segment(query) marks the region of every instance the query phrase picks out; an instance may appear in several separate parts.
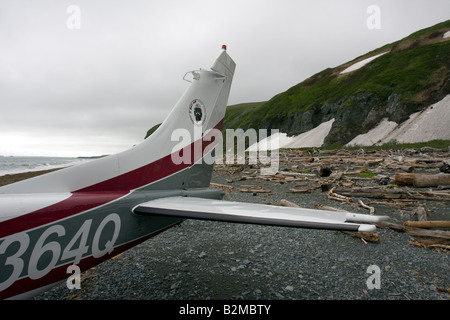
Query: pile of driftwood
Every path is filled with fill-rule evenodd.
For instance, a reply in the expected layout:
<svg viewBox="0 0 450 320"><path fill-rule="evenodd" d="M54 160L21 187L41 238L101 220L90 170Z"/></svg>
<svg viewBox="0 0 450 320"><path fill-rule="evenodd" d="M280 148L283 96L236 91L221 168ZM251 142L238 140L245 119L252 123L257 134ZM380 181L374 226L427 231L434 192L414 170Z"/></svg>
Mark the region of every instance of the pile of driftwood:
<svg viewBox="0 0 450 320"><path fill-rule="evenodd" d="M216 166L216 171L226 171L228 185L215 185L224 188L236 188L240 191L254 194L276 192L276 185L295 181L295 187L288 189L290 193L306 194L318 189L325 193L329 199L365 208L369 214L375 214L375 206L383 205L397 208L403 212L409 212L411 219L403 223L383 222L377 226L407 233L415 238L412 244L423 247L444 250L450 249L450 215L443 220L429 220L427 213L426 202L431 201L450 211L450 150L427 148L418 149L367 151L362 149L351 151L343 149L339 150L280 150L278 171L270 175L260 175L262 165L248 164L243 165L231 164ZM233 181L260 180L274 182L273 191L256 183L241 184L237 187L232 186ZM376 242L380 239L376 233L355 234L364 241ZM280 205L296 206L284 199ZM317 206L329 210L340 210L334 208Z"/></svg>

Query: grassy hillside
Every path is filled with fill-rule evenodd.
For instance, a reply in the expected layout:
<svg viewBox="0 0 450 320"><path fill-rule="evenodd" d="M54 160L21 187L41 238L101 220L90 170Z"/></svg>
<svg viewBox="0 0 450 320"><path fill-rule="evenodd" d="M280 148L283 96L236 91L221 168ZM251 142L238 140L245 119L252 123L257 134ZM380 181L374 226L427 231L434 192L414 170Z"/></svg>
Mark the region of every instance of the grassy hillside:
<svg viewBox="0 0 450 320"><path fill-rule="evenodd" d="M225 128L278 128L289 134L296 134L307 131L319 124L332 118L337 118L327 141L329 145L337 142L346 143L358 134L366 132L374 126L384 117L397 122L405 121L410 114L442 99L445 95L450 93L450 39L441 36L450 29L450 19L429 28L418 31L401 40L384 46L338 67L324 70L284 92L277 95L265 103L236 105L228 108L225 120ZM359 69L350 73L340 74L348 66L382 52L389 52Z"/></svg>
<svg viewBox="0 0 450 320"><path fill-rule="evenodd" d="M262 106L266 102L254 102L252 103L245 103L229 106L227 108L224 120L224 129L231 128L239 128L239 124L245 123L250 124L252 120L252 115L254 112L254 110ZM243 121L244 118L247 122Z"/></svg>

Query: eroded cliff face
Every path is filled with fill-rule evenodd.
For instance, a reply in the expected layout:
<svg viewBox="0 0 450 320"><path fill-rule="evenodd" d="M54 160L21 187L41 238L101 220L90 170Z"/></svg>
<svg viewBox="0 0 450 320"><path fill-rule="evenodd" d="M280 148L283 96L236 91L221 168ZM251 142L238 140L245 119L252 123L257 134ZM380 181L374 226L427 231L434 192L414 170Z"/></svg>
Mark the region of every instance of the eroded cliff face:
<svg viewBox="0 0 450 320"><path fill-rule="evenodd" d="M386 101L382 101L377 95L369 93L361 93L356 96L349 97L352 101L349 105L335 109L335 121L327 137L325 138L324 145L331 145L335 143L339 143L343 144L347 143L360 134L366 133L380 123L382 119L386 118L397 123L401 123L409 118L411 114L418 111L421 107L418 105L408 105L400 102L401 94L392 93ZM347 100L342 105L346 105Z"/></svg>
<svg viewBox="0 0 450 320"><path fill-rule="evenodd" d="M421 94L420 101L404 103L402 99L403 94L393 92L387 99L383 99L375 94L366 92L339 101L335 103L326 104L319 110L315 111L315 115L323 120L315 120L324 122L334 117L335 121L329 133L324 142L324 146L331 145L336 143L345 144L360 134L366 133L378 125L385 118L398 124L400 124L409 119L410 115L442 100L446 95L450 94L450 75L447 75L441 86L428 91L424 90Z"/></svg>
<svg viewBox="0 0 450 320"><path fill-rule="evenodd" d="M301 96L307 96L313 85L320 85L317 81L311 86L302 83L275 97L257 110L254 115L254 122L248 122L247 127L278 129L289 136L296 135L306 132L331 119L335 119L332 127L324 142L325 146L335 144L346 144L359 134L365 133L376 126L385 118L399 124L407 120L411 114L420 111L441 100L450 92L450 51L446 52L443 46L435 48L430 47L411 55L412 57L399 56L398 58L409 59L399 64L394 52L393 57L386 56L378 59L390 59L391 61L380 61L376 64L360 71L356 74L340 78L334 72L329 72L323 77L329 77L327 85L322 85L324 95L316 92L313 101L312 105L306 108L302 104L305 99ZM258 122L258 116L265 113L264 117ZM371 80L371 68L376 69ZM450 47L450 40L445 48L447 51ZM295 98L299 101L295 106ZM432 64L429 59L435 59ZM433 68L427 66L431 64Z"/></svg>
<svg viewBox="0 0 450 320"><path fill-rule="evenodd" d="M276 129L290 136L295 136L307 132L323 123L334 119L332 126L324 141L324 146L335 145L345 145L359 135L366 133L377 126L384 119L400 124L409 119L410 114L423 110L443 99L450 93L450 36L445 37L450 31L450 19L434 26L419 31L399 41L384 46L337 67L323 70L265 102L245 103L228 107L222 129ZM349 67L357 64L359 68L352 68L348 72Z"/></svg>
<svg viewBox="0 0 450 320"><path fill-rule="evenodd" d="M285 132L290 136L297 135L306 132L331 119L335 120L329 133L324 142L324 146L336 143L345 144L361 133L365 133L376 126L383 118L387 118L391 121L400 123L408 119L409 115L420 110L420 106L416 105L406 105L400 102L401 95L394 93L385 101L375 94L367 92L363 92L345 99L343 98L331 103L327 103L321 106L315 106L304 112L294 112L287 117L280 117L276 119L271 118L266 120L261 123L261 128L279 128L280 132Z"/></svg>
<svg viewBox="0 0 450 320"><path fill-rule="evenodd" d="M336 144L346 144L360 134L366 133L375 127L385 118L399 124L407 120L411 114L420 111L444 98L448 94L450 94L450 77L448 74L440 86L436 87L432 90L421 92L420 100L416 103L406 102L402 99L403 94L393 92L386 99L374 93L368 92L363 92L344 98L339 99L334 102L314 106L306 111L300 112L295 111L285 117L280 111L279 116L267 118L260 123L260 128L277 129L288 134L288 136L297 135L306 132L331 119L335 119L331 129L324 142L324 146Z"/></svg>
<svg viewBox="0 0 450 320"><path fill-rule="evenodd" d="M446 37L450 29L450 20L419 31L394 43L384 46L337 67L323 70L256 107L243 106L239 108L233 108L233 113L225 116L224 128L261 129L276 129L290 136L298 135L308 131L331 119L335 119L331 129L324 142L324 146L336 144L344 145L360 134L364 134L375 127L385 118L398 124L407 120L411 114L420 111L441 100L450 93L450 37ZM352 68L355 64L359 68Z"/></svg>

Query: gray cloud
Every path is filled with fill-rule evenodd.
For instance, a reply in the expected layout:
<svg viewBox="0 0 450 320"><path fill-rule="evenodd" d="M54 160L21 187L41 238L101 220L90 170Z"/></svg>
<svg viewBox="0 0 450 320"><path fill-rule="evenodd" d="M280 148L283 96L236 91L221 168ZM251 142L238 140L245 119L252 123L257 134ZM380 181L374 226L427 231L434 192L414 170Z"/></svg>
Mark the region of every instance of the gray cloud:
<svg viewBox="0 0 450 320"><path fill-rule="evenodd" d="M229 53L238 64L230 98L230 104L267 100L324 68L336 66L387 43L397 40L419 29L449 19L450 5L449 1L370 1L350 0L346 1L246 0L213 1L209 0L165 1L29 1L7 0L0 3L0 154L93 155L117 152L142 141L147 129L163 120L188 85L181 79L186 71L211 65L222 44L227 44ZM369 30L366 25L368 5L377 4L381 10L381 30ZM71 4L80 8L80 29L69 30L66 23L72 15L66 11Z"/></svg>

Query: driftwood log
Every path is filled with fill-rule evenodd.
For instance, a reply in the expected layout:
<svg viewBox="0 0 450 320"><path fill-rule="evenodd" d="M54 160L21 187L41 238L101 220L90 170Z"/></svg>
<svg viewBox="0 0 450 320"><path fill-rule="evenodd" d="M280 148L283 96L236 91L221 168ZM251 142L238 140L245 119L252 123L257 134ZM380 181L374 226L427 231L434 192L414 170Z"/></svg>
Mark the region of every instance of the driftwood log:
<svg viewBox="0 0 450 320"><path fill-rule="evenodd" d="M410 173L395 173L394 183L400 186L404 186L425 187L434 187L444 185L450 185L450 174L441 173L437 174Z"/></svg>
<svg viewBox="0 0 450 320"><path fill-rule="evenodd" d="M409 227L422 228L450 228L450 221L447 221L435 220L433 221L408 221L404 222L404 225Z"/></svg>
<svg viewBox="0 0 450 320"><path fill-rule="evenodd" d="M394 189L379 187L363 187L361 188L336 188L333 190L335 194L338 194L343 196L352 197L373 198L393 200L394 199L408 199L425 200L446 201L450 201L450 195L448 192L438 191L417 191L398 189Z"/></svg>
<svg viewBox="0 0 450 320"><path fill-rule="evenodd" d="M381 222L375 225L379 228L388 228L400 232L404 232L414 237L418 241L423 244L427 245L434 244L442 244L446 245L450 244L450 232L441 230L428 230L415 227L411 227L390 222L386 221Z"/></svg>

